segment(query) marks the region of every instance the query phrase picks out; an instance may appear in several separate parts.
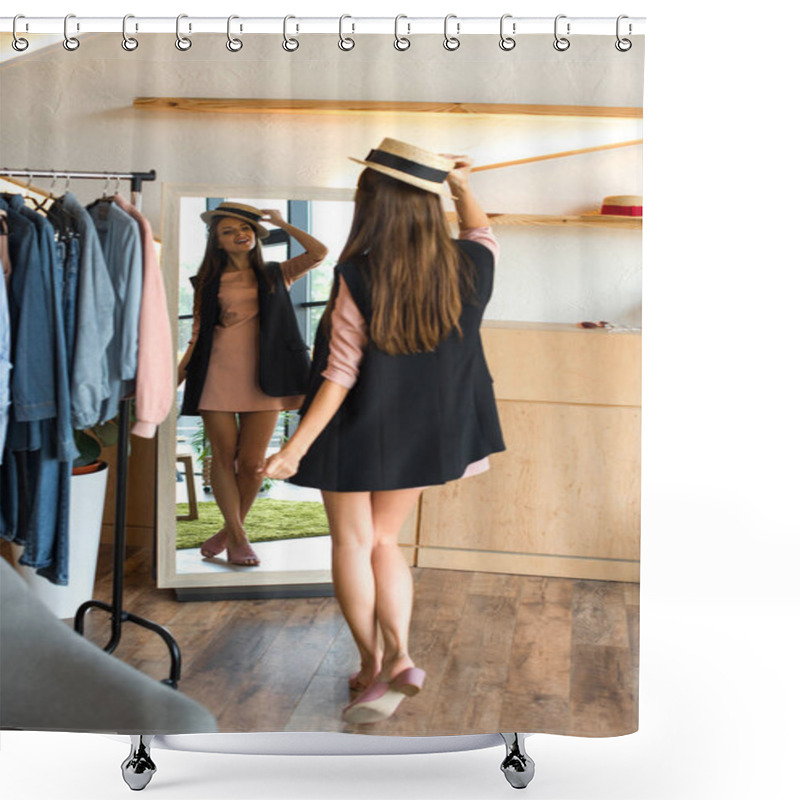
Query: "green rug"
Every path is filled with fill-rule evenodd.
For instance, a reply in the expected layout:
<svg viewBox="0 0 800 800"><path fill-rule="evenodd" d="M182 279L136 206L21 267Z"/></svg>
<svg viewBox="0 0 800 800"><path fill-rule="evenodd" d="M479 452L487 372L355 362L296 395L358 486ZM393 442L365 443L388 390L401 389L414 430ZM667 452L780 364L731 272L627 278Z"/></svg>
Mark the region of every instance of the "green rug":
<svg viewBox="0 0 800 800"><path fill-rule="evenodd" d="M327 535L329 530L323 504L318 502L278 500L266 498L255 501L247 517L246 528L250 542L256 542ZM223 517L215 502L200 502L198 506L199 519L177 522L177 549L197 548L223 526ZM188 503L178 503L176 512L178 516L188 514Z"/></svg>

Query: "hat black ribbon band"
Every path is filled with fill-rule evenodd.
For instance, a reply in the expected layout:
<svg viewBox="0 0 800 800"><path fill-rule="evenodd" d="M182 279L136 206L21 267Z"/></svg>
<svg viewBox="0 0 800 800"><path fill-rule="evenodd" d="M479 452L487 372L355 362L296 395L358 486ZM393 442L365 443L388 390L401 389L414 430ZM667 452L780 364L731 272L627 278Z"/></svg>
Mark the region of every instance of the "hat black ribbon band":
<svg viewBox="0 0 800 800"><path fill-rule="evenodd" d="M449 172L428 167L396 155L384 151L372 149L365 160L368 162L379 164L383 166L397 170L409 175L425 180L437 183L442 183L446 178Z"/></svg>
<svg viewBox="0 0 800 800"><path fill-rule="evenodd" d="M261 219L261 215L253 212L237 208L227 207L223 205L213 210L213 214L227 214L233 216L245 217L246 218L252 220L256 223L260 223Z"/></svg>

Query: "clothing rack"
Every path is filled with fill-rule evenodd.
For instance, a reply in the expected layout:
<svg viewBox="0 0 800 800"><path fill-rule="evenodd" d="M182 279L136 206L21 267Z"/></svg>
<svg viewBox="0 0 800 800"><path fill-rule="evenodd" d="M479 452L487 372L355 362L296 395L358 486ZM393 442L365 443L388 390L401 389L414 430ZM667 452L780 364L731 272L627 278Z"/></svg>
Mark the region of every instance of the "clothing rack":
<svg viewBox="0 0 800 800"><path fill-rule="evenodd" d="M172 634L160 625L123 609L124 569L126 542L126 520L128 461L128 443L130 428L131 396L120 400L118 414L118 427L116 491L114 530L113 577L112 603L95 600L86 601L75 611L74 630L83 636L85 615L92 608L100 608L110 612L111 636L104 648L105 652L112 653L120 642L123 622L131 622L154 632L161 636L168 648L171 659L170 677L161 681L175 689L180 679L181 661L180 650ZM131 181L131 203L140 211L142 182L156 180L156 171L123 173L109 172L80 172L45 170L18 170L0 169L0 177L26 177L30 180L36 177L71 180L82 179Z"/></svg>

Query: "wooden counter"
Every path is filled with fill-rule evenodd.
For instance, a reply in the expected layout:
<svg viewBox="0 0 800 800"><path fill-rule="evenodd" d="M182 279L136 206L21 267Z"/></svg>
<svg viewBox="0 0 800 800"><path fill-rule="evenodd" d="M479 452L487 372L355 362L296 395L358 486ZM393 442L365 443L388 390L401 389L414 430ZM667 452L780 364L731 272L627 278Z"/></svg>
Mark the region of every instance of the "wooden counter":
<svg viewBox="0 0 800 800"><path fill-rule="evenodd" d="M407 525L403 538L411 563L424 567L638 582L640 511L641 334L582 328L564 324L486 322L481 333L494 384L507 451L491 457L490 472L425 491L416 518Z"/></svg>

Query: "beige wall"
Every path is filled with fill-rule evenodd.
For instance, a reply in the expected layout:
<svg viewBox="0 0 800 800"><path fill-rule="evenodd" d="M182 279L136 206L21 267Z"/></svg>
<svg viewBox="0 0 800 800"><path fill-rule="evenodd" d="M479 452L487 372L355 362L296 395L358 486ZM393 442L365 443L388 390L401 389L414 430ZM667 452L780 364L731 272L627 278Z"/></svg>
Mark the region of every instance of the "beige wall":
<svg viewBox="0 0 800 800"><path fill-rule="evenodd" d="M189 52L177 52L172 34L148 35L134 53L123 52L116 34L83 37L79 53L68 53L59 44L1 65L3 165L80 170L157 169L158 182L144 188L144 210L158 232L161 227L161 183L251 186L265 196L273 196L270 187L352 188L361 167L346 157L362 157L387 134L436 150L464 152L485 164L641 137L641 119L495 116L378 113L357 115L216 114L134 110L130 104L139 96L400 100L642 106L641 69L629 69L633 59L643 59L643 47L620 55L605 37L580 37L566 54L553 50L551 36L526 37L524 45L507 54L499 50L495 36L471 37L456 53L445 52L439 36L418 37L407 54L395 51L388 36L362 36L355 51L342 54L333 35L304 40L297 53L285 54L277 36L249 37L241 53L230 54L218 36L198 36ZM640 323L641 239L639 231L497 227L503 254L488 319L569 322L584 319L607 319L630 324ZM577 214L597 208L606 194L641 194L641 147L633 147L475 174L473 184L487 211L541 214ZM99 195L101 183L72 183L72 191L85 203Z"/></svg>

